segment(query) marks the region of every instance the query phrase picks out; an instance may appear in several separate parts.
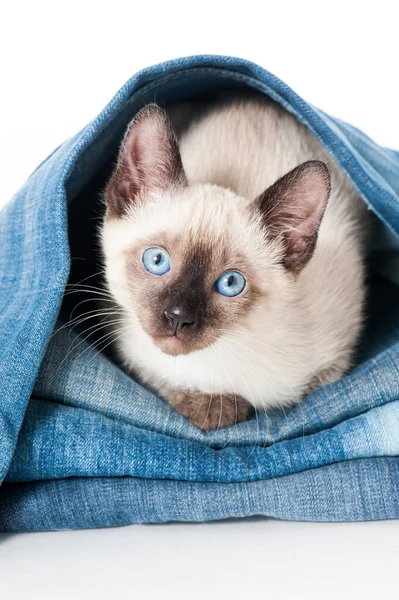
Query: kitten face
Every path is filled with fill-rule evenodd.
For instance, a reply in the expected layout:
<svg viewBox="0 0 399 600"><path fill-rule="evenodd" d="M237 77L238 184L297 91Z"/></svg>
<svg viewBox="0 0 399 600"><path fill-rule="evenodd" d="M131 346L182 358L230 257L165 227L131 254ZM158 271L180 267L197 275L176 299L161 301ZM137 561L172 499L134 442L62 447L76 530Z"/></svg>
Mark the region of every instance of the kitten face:
<svg viewBox="0 0 399 600"><path fill-rule="evenodd" d="M119 243L119 251L110 264L121 263L118 271L125 282L122 293L118 294L118 285L112 279L113 266L108 270L110 289L126 309L134 312L140 324L164 353L174 355L183 354L202 349L216 341L224 332L229 331L237 325L244 327L258 303L267 303L268 290L276 279L287 280L279 263L277 247L266 247L263 234L254 223L246 201L225 190L214 186L198 185L159 197L152 205L146 205L133 211L121 221L112 218L107 221L103 231L103 241L106 254L112 238ZM145 255L149 248L156 259L167 257L170 269L162 274L152 273L145 265ZM123 249L123 239L128 244ZM163 226L150 226L156 223Z"/></svg>
<svg viewBox="0 0 399 600"><path fill-rule="evenodd" d="M224 188L208 184L188 184L177 143L168 121L162 110L153 105L144 109L130 124L121 148L118 164L105 190L107 212L102 231L102 239L108 284L111 292L130 320L139 324L164 353L172 355L186 354L209 346L225 333L238 328L245 330L257 317L257 311L270 312L273 328L279 328L278 314L285 310L292 297L291 291L293 282L312 255L329 194L329 174L326 166L318 160L304 163L280 179L256 199L245 199Z"/></svg>

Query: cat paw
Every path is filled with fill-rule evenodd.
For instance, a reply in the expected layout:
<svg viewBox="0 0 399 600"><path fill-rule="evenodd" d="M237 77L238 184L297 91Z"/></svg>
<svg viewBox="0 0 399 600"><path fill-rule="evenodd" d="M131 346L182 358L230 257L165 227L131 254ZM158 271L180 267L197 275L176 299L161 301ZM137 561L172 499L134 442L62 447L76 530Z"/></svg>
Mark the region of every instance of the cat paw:
<svg viewBox="0 0 399 600"><path fill-rule="evenodd" d="M199 392L186 392L176 391L168 394L167 399L170 405L178 412L190 420L194 425L203 430L208 430L217 429L234 425L247 420L253 410L248 402L240 396L236 396L232 394L214 395L213 396Z"/></svg>

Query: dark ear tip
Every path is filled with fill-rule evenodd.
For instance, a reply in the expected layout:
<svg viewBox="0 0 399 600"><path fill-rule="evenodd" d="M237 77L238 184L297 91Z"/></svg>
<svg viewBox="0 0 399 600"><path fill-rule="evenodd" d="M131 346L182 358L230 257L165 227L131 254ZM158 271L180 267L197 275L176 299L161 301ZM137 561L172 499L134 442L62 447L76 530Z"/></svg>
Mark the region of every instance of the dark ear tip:
<svg viewBox="0 0 399 600"><path fill-rule="evenodd" d="M327 165L324 161L320 160L310 160L303 163L301 166L302 173L304 171L312 172L322 177L323 179L329 194L331 190L331 178L330 171Z"/></svg>
<svg viewBox="0 0 399 600"><path fill-rule="evenodd" d="M305 170L309 169L319 173L323 175L329 180L330 178L330 171L327 165L324 161L320 160L310 160L303 163L302 166Z"/></svg>
<svg viewBox="0 0 399 600"><path fill-rule="evenodd" d="M322 172L329 176L329 170L327 165L324 161L314 159L316 160L310 160L303 163L302 163L301 167L304 169L311 169L317 171Z"/></svg>

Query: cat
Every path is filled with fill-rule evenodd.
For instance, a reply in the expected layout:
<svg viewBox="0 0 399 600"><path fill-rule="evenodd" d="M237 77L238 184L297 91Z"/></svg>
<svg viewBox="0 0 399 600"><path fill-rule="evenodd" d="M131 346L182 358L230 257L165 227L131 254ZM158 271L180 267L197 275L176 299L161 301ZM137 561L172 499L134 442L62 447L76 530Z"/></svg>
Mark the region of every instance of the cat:
<svg viewBox="0 0 399 600"><path fill-rule="evenodd" d="M128 370L163 397L173 408L204 430L233 425L249 418L253 410L294 406L314 389L343 377L350 367L354 350L362 327L365 298L365 255L368 224L368 209L338 166L309 130L278 104L261 95L228 95L209 102L178 103L165 110L154 104L146 105L130 122L120 149L118 161L104 191L106 212L100 233L107 286L122 314L114 330L118 331L117 352Z"/></svg>

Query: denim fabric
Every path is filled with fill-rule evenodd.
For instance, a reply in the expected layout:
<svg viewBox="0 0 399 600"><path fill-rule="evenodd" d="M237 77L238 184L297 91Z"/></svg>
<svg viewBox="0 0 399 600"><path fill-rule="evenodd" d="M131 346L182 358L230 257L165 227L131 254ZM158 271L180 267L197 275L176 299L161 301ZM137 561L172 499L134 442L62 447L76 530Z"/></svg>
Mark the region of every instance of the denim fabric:
<svg viewBox="0 0 399 600"><path fill-rule="evenodd" d="M49 517L47 528L96 526L117 523L119 512L107 497L119 498L122 506L136 494L149 500L157 493L165 504L179 497L190 499L184 514L171 510L166 519L202 520L255 513L248 501L262 513L288 518L341 519L392 518L398 515L386 495L397 492L396 460L378 457L399 456L399 195L399 153L377 146L361 132L309 105L273 75L255 65L239 59L207 56L181 59L146 69L132 78L93 122L51 154L39 167L0 214L0 470L0 479L8 482L0 489L4 510L4 528L38 529L47 527L33 508L32 493L40 506L52 505L54 493L71 507L82 498L97 498L98 512L83 518L67 508ZM335 158L379 220L374 239L374 275L370 282L370 316L354 370L345 378L313 393L291 411L261 414L244 424L204 434L118 368L106 355L91 347L83 336L57 322L71 263L70 254L94 244L91 212L109 167L127 123L143 104L185 98L217 87L253 87L274 98L306 124ZM280 487L289 495L301 497L307 506L298 512L290 502L279 512L277 496L270 495L263 506L260 496ZM162 520L155 505L153 511L132 510L124 522ZM354 499L346 514L340 498L345 498L347 485L363 507L360 511ZM212 494L220 495L226 507L206 505ZM318 493L326 502L319 504L312 484L320 474ZM380 481L380 499L372 492L375 481ZM9 521L14 507L21 520ZM136 479L118 479L126 474ZM190 501L194 493L198 503Z"/></svg>
<svg viewBox="0 0 399 600"><path fill-rule="evenodd" d="M172 521L198 522L236 517L265 516L288 520L313 521L363 521L399 518L399 458L376 458L343 462L283 477L255 482L222 484L181 482L177 481L129 478L88 478L65 479L32 483L6 484L0 489L0 532L53 530L126 525L134 523L162 523Z"/></svg>

